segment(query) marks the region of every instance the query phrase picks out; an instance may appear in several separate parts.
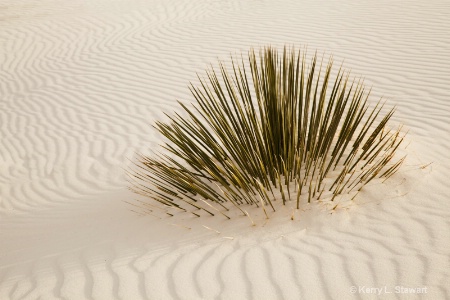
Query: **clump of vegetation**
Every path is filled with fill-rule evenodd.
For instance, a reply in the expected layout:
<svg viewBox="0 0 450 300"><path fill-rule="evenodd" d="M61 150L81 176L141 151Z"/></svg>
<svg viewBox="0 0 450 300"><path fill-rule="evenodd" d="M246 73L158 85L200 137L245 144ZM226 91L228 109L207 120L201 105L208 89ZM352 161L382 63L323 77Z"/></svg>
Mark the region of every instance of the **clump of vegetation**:
<svg viewBox="0 0 450 300"><path fill-rule="evenodd" d="M388 178L398 170L404 159L392 161L404 137L400 128L395 129L389 128L388 123L394 112L394 108L385 114L381 100L375 105L368 105L369 93L360 80L349 81L349 73L341 68L332 79L332 58L324 67L322 61L319 66L316 54L307 65L305 53L285 48L281 54L274 48L269 47L260 50L258 56L253 50L249 52L248 59L233 60L228 70L221 62L219 72L208 70L206 79L199 78L200 86L191 85L190 90L197 103L189 106L179 102L185 114L174 114L168 123L156 122L155 128L169 141L161 147L166 151L149 156L138 153L135 166L130 173L131 190L155 201L164 207L189 212L197 216L219 214L229 218L226 212L233 206L248 216L243 204L260 206L268 217L268 209L275 211L277 201L284 205L289 202L299 209L302 204L325 198L333 202L338 195L355 193L375 178Z"/></svg>

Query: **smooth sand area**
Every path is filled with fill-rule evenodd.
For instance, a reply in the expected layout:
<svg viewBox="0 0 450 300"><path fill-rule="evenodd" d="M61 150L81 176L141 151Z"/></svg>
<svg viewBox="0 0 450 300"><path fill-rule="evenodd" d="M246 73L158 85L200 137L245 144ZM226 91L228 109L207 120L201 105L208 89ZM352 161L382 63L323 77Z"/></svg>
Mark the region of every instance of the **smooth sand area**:
<svg viewBox="0 0 450 300"><path fill-rule="evenodd" d="M450 299L450 5L449 1L363 1L169 0L19 1L5 0L0 5L0 299L376 299ZM187 216L158 219L125 202L136 198L128 189L124 171L135 151L156 148L162 140L149 125L177 109L176 100L192 102L187 85L219 58L228 62L229 55L266 45L281 47L285 44L333 55L337 66L342 62L356 76L363 76L367 86L373 86L372 102L382 96L398 107L393 121L404 123L409 132L406 163L389 182L369 185L353 204L333 210L319 206L304 207L291 222L289 209L278 210L267 222L261 217L253 228L245 217L228 221L220 216L195 219Z"/></svg>

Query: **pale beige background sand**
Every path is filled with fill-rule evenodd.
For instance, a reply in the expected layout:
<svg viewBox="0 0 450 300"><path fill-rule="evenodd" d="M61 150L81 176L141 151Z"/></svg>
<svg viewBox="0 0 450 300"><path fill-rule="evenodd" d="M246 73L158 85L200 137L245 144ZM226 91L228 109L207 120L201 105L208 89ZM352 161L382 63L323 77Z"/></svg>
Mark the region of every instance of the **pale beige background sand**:
<svg viewBox="0 0 450 300"><path fill-rule="evenodd" d="M449 149L450 117L450 3L446 1L271 1L211 0L127 1L123 0L67 1L25 1L0 1L0 299L375 299L375 294L350 293L350 286L385 287L394 293L395 286L428 287L425 295L381 294L384 299L450 299L450 249ZM374 100L383 95L399 107L393 121L404 122L410 130L409 161L390 183L370 186L360 197L360 201L370 202L334 212L310 210L299 215L295 222L289 221L289 211L278 211L267 224L250 227L246 218L227 222L219 218L204 218L200 220L162 220L133 213L124 201L135 198L127 191L123 171L134 152L154 147L161 141L148 125L174 109L177 99L191 101L187 83L218 58L226 60L230 54L269 44L278 47L288 44L332 54L357 76L362 75L373 89ZM192 229L170 225L176 221L189 225ZM221 230L219 235L201 225Z"/></svg>

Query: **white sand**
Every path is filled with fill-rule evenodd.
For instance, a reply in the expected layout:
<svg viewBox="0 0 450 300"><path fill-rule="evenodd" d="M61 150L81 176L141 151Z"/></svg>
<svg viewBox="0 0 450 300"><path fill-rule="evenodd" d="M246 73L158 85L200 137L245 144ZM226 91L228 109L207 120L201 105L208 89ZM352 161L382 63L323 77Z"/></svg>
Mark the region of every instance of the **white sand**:
<svg viewBox="0 0 450 300"><path fill-rule="evenodd" d="M0 5L0 299L301 299L375 299L376 295L360 288L387 288L380 295L386 299L450 299L450 240L449 157L450 139L450 3L446 1L313 1L171 0L19 1L5 0ZM124 201L136 198L127 191L123 171L134 152L155 147L161 140L148 125L176 108L176 99L192 101L186 84L218 58L226 60L230 54L269 44L280 48L285 43L333 54L337 62L344 60L355 76L364 75L368 86L374 86L372 101L383 95L399 107L393 121L404 122L409 129L408 161L392 181L367 187L355 205L334 211L315 208L300 213L290 222L290 211L281 209L265 224L261 217L253 228L244 217L228 221L221 217L194 219L183 217L159 219L134 213ZM395 286L426 289L426 295L396 294ZM352 285L358 288L356 295L350 292Z"/></svg>

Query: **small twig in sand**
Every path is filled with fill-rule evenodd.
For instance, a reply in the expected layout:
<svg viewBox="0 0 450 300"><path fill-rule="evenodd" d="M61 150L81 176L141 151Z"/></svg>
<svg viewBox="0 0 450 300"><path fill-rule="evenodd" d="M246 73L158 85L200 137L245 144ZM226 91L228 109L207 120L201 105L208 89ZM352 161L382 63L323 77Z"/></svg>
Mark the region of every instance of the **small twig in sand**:
<svg viewBox="0 0 450 300"><path fill-rule="evenodd" d="M204 225L201 225L204 227L209 230L214 231L218 234L219 234L221 233L217 230L216 230Z"/></svg>
<svg viewBox="0 0 450 300"><path fill-rule="evenodd" d="M423 165L419 168L421 169L424 169L434 163L435 162L431 162L425 165Z"/></svg>
<svg viewBox="0 0 450 300"><path fill-rule="evenodd" d="M248 212L244 209L242 209L247 216L251 221L252 222L252 226L256 226L256 225L253 220L250 216Z"/></svg>
<svg viewBox="0 0 450 300"><path fill-rule="evenodd" d="M134 210L130 210L130 211L135 213L140 216L145 216L146 214L138 212Z"/></svg>

